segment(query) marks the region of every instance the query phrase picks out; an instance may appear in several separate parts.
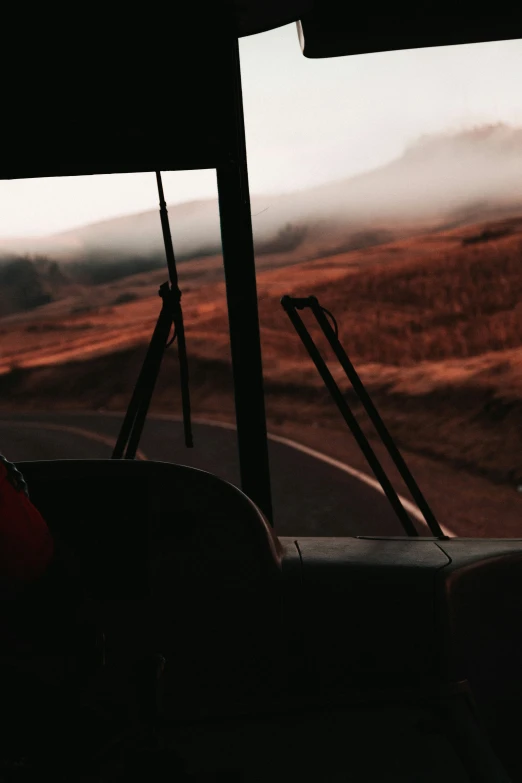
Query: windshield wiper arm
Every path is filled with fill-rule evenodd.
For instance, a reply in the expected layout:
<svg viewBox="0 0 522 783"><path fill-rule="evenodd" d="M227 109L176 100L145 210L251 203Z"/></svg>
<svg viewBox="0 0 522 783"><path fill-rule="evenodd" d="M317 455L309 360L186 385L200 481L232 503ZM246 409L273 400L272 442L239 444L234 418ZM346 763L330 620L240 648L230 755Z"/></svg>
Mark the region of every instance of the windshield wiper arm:
<svg viewBox="0 0 522 783"><path fill-rule="evenodd" d="M154 389L159 373L165 349L177 339L185 442L187 447L193 447L189 389L188 364L180 291L167 210L160 172L156 172L160 207L160 215L170 283L166 282L160 286L159 293L163 302L153 335L129 405L112 455L113 459L134 459L136 454ZM173 337L168 341L172 323L174 327Z"/></svg>
<svg viewBox="0 0 522 783"><path fill-rule="evenodd" d="M181 305L181 292L179 286L173 246L166 203L165 201L161 176L161 172L157 171L156 176L160 205L160 215L168 269L171 286L174 333L172 341L177 338L183 418L186 447L193 447L193 442L191 424L188 365L183 317Z"/></svg>
<svg viewBox="0 0 522 783"><path fill-rule="evenodd" d="M326 386L338 407L407 534L411 536L418 536L417 531L371 446L320 353L297 310L310 308L364 408L423 516L433 536L442 539L447 539L438 522L406 464L395 443L338 338L337 325L332 315L320 305L316 297L298 298L283 296L281 303L314 363ZM327 316L333 320L333 328Z"/></svg>

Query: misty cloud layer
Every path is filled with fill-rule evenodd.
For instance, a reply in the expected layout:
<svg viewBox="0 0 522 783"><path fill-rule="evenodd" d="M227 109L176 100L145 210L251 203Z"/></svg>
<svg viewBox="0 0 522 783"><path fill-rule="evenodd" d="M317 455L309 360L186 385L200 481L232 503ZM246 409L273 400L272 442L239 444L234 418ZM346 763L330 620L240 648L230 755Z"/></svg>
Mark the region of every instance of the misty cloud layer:
<svg viewBox="0 0 522 783"><path fill-rule="evenodd" d="M406 150L402 157L386 166L358 176L306 190L277 196L253 196L252 201L253 226L257 253L286 252L313 236L342 242L362 232L382 231L396 235L415 226L428 229L487 219L497 211L522 211L522 129L497 125L474 129L463 133L425 137ZM163 258L163 243L159 215L155 210L94 224L43 239L7 241L0 243L0 253L6 257L24 253L46 255L59 262L87 263L104 260L112 264L131 259L149 259L152 263ZM221 249L218 206L216 200L202 200L169 207L169 215L176 254L180 260L219 253Z"/></svg>

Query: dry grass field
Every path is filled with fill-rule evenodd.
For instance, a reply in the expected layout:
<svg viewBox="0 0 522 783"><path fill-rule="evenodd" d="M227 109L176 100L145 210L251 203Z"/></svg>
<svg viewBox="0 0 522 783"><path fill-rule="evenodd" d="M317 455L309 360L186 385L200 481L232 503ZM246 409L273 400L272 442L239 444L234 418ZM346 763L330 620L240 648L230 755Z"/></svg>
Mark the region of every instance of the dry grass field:
<svg viewBox="0 0 522 783"><path fill-rule="evenodd" d="M338 319L341 339L428 496L445 523L470 535L522 535L518 486L522 478L522 218L510 218L354 250L276 268L259 268L258 283L269 424L272 431L287 434L364 469L364 465L279 302L282 294L315 295ZM48 407L124 409L161 305L156 291L166 274L159 269L98 286L85 287L38 309L1 318L0 392L3 409ZM217 256L184 264L181 272L194 410L196 415L225 419L234 415L224 287ZM175 354L170 348L152 407L175 412L179 402ZM335 376L347 387L334 363L330 364Z"/></svg>

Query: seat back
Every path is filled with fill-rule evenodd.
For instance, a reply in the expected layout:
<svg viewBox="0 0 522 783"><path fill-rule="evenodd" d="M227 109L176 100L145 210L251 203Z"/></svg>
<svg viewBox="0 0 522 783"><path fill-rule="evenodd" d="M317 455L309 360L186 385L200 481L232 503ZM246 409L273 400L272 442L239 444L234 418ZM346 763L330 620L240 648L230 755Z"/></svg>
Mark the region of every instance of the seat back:
<svg viewBox="0 0 522 783"><path fill-rule="evenodd" d="M167 656L165 705L181 717L235 712L269 697L276 672L277 640L280 636L281 556L279 543L261 512L238 488L210 474L188 467L168 463L122 460L62 460L43 462L22 462L17 464L26 479L31 498L47 522L93 600L106 631L108 660L127 662L157 651Z"/></svg>
<svg viewBox="0 0 522 783"><path fill-rule="evenodd" d="M219 576L225 581L262 579L275 576L280 569L278 542L261 511L236 487L204 471L170 463L121 460L57 460L49 461L19 462L18 466L27 480L32 501L44 516L52 532L73 554L90 588L98 595L120 597L149 592L152 564L168 557L174 558L187 573Z"/></svg>

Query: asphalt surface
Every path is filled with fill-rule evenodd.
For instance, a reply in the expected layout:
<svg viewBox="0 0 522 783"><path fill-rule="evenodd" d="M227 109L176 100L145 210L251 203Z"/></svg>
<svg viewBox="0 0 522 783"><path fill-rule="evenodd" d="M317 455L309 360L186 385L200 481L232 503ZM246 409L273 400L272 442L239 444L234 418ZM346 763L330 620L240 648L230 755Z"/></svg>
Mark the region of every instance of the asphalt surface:
<svg viewBox="0 0 522 783"><path fill-rule="evenodd" d="M402 529L385 497L359 479L328 463L283 443L270 441L269 445L275 525L278 534L284 536L403 535ZM33 460L109 458L123 417L99 413L33 412L29 414L0 414L0 452L13 461ZM146 423L140 446L142 458L179 463L211 472L232 483L240 486L236 436L235 430L198 423L193 424L195 448L187 449L184 444L182 423L150 417Z"/></svg>

